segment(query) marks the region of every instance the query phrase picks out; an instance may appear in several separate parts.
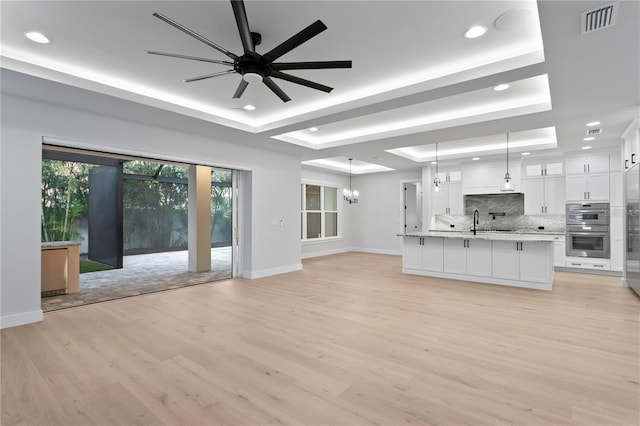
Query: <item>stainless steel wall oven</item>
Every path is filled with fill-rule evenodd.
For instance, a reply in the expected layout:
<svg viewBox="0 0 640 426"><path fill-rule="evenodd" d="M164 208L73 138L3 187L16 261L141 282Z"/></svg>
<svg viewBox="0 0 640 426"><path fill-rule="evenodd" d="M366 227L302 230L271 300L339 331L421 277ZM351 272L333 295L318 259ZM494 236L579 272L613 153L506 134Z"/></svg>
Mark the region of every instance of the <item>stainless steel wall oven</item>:
<svg viewBox="0 0 640 426"><path fill-rule="evenodd" d="M571 203L566 205L566 252L567 256L581 257L610 258L609 203Z"/></svg>

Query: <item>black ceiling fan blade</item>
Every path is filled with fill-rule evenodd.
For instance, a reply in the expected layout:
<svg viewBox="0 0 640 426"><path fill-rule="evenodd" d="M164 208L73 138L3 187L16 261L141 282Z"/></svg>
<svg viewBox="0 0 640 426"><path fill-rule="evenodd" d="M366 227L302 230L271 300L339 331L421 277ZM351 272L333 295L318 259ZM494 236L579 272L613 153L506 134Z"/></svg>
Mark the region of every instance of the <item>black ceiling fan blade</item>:
<svg viewBox="0 0 640 426"><path fill-rule="evenodd" d="M312 62L286 62L272 63L271 65L272 69L277 70L290 70L313 69L327 69L348 68L352 68L352 61L316 61Z"/></svg>
<svg viewBox="0 0 640 426"><path fill-rule="evenodd" d="M269 77L264 77L263 80L264 84L276 94L283 102L287 102L291 100L279 86Z"/></svg>
<svg viewBox="0 0 640 426"><path fill-rule="evenodd" d="M236 72L232 68L232 70L228 70L214 73L200 76L187 79L183 80L182 81L187 83L211 78L228 74Z"/></svg>
<svg viewBox="0 0 640 426"><path fill-rule="evenodd" d="M235 64L229 61L224 61L216 60L205 58L196 57L185 55L170 53L154 51L146 51L148 54L172 57L183 59L213 63L232 66Z"/></svg>
<svg viewBox="0 0 640 426"><path fill-rule="evenodd" d="M319 90L328 93L332 91L334 88L317 83L295 76L277 71L272 71L271 76L277 78L301 85Z"/></svg>
<svg viewBox="0 0 640 426"><path fill-rule="evenodd" d="M229 51L195 32L162 14L157 12L152 15L167 23L191 36L235 60L238 56Z"/></svg>
<svg viewBox="0 0 640 426"><path fill-rule="evenodd" d="M326 25L319 20L310 25L276 47L264 55L263 58L270 63L317 35L327 29Z"/></svg>
<svg viewBox="0 0 640 426"><path fill-rule="evenodd" d="M247 88L249 83L248 83L243 79L241 79L241 81L235 92L233 96L234 99L240 98L244 92L246 88Z"/></svg>
<svg viewBox="0 0 640 426"><path fill-rule="evenodd" d="M245 54L246 53L250 52L255 53L255 47L254 43L249 26L245 8L243 0L231 0L231 3L236 21L242 43Z"/></svg>

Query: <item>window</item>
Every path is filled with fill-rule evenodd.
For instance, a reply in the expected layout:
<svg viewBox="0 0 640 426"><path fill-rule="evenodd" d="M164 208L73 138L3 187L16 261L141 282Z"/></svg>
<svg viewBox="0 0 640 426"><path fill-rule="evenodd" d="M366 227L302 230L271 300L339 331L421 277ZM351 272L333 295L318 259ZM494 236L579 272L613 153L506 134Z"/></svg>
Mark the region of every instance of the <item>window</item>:
<svg viewBox="0 0 640 426"><path fill-rule="evenodd" d="M301 219L301 237L303 241L314 240L339 237L338 187L329 185L306 184L304 182L301 187L302 192Z"/></svg>

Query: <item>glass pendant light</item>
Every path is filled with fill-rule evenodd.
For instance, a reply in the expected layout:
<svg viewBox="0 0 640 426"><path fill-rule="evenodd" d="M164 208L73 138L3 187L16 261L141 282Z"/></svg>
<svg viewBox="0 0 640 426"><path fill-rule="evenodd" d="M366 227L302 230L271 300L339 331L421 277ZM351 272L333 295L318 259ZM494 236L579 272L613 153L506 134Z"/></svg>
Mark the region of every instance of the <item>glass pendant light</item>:
<svg viewBox="0 0 640 426"><path fill-rule="evenodd" d="M344 200L349 202L349 204L353 204L358 203L359 192L357 190L353 190L352 187L352 158L349 158L350 165L349 172L349 189L344 188L343 192L343 196Z"/></svg>
<svg viewBox="0 0 640 426"><path fill-rule="evenodd" d="M509 133L507 133L506 138L506 171L503 184L502 182L501 191L504 192L509 192L514 191L514 188L511 177L509 173Z"/></svg>
<svg viewBox="0 0 640 426"><path fill-rule="evenodd" d="M433 191L435 192L439 192L441 183L439 178L438 175L438 143L436 142L435 152L436 152L435 158L436 168L435 177L433 181Z"/></svg>

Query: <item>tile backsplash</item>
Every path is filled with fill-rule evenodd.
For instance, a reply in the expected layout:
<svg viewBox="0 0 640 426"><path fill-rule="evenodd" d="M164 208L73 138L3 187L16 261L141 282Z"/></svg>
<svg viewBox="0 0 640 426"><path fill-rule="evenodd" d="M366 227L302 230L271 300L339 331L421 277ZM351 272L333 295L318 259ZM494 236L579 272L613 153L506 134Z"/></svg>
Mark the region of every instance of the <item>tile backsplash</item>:
<svg viewBox="0 0 640 426"><path fill-rule="evenodd" d="M504 194L491 194L469 195L464 196L465 215L473 215L474 210L478 210L482 216L492 212L502 214L506 217L520 215L524 214L524 193L506 193Z"/></svg>
<svg viewBox="0 0 640 426"><path fill-rule="evenodd" d="M565 232L565 216L548 214L542 215L524 215L524 193L510 193L508 194L494 194L468 195L464 196L465 208L465 215L435 215L432 220L431 230L448 230L467 231L473 227L473 212L477 209L481 215L476 228L493 230ZM498 215L492 215L488 213L498 213Z"/></svg>

